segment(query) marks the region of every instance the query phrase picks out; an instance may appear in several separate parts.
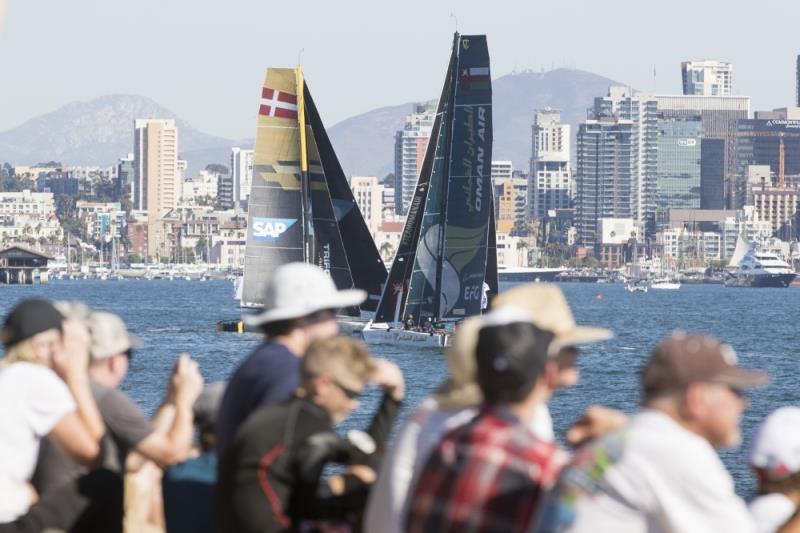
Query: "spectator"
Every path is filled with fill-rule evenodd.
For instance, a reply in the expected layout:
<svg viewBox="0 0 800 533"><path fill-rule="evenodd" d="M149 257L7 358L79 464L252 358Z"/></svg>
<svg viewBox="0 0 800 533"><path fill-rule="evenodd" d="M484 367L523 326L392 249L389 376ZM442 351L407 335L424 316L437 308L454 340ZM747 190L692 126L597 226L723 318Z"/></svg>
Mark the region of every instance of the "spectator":
<svg viewBox="0 0 800 533"><path fill-rule="evenodd" d="M745 406L741 390L766 383L766 374L737 368L735 354L730 347L710 337L677 332L656 347L642 372L643 407L625 427L580 450L562 474L542 513L537 532L619 531L624 532L754 532L755 525L742 500L735 494L733 482L713 448L738 446L740 439L739 418Z"/></svg>
<svg viewBox="0 0 800 533"><path fill-rule="evenodd" d="M482 320L479 316L464 321L459 325L447 354L450 377L435 394L424 400L402 427L383 463L375 486L371 492L364 526L367 532L396 533L402 531L403 519L406 515L409 489L413 487L420 472L431 452L444 434L474 417L482 400L479 387L475 381L475 347ZM519 286L500 294L501 303L527 309L533 316L533 323L544 329L555 329L558 333L552 344L564 346L553 355L559 367L559 386L569 386L577 382L577 372L574 368L575 345L611 337L608 330L577 326L558 286L538 283ZM550 441L554 439L551 417L545 403L538 408L531 427L534 434L543 440ZM594 429L601 419L606 420L611 415L594 408L586 414L594 418L589 422ZM571 429L571 433L594 431L585 425Z"/></svg>
<svg viewBox="0 0 800 533"><path fill-rule="evenodd" d="M225 382L218 382L206 386L194 405L194 418L199 437L199 448L197 456L173 466L165 472L163 482L164 511L168 533L211 533L213 529L213 493L217 475L217 457L215 453L215 428L217 414L225 387Z"/></svg>
<svg viewBox="0 0 800 533"><path fill-rule="evenodd" d="M195 362L184 355L179 358L172 373L170 385L162 405L151 421L147 419L132 399L117 389L128 373L134 349L141 346L140 340L128 332L122 320L115 314L104 312L87 312L83 317L89 328L91 339L91 364L89 368L89 385L107 430L102 442L104 468L121 476L127 472L136 473L145 468L138 479L126 479L125 500L125 521L128 526L142 531L148 524L160 522L160 471L152 465L145 464L149 460L162 467L176 463L187 457L191 447L193 426L192 417L192 406L202 387L202 380ZM79 475L82 471L74 464L51 442L46 441L42 444L33 484L41 494L50 493ZM79 317L82 311L73 307L66 312ZM63 309L68 310L67 304L61 304Z"/></svg>
<svg viewBox="0 0 800 533"><path fill-rule="evenodd" d="M313 530L320 522L357 524L365 502L367 488L376 476L370 467L388 434L404 394L402 375L396 365L385 361L374 361L363 344L344 336L313 343L302 361L299 394L283 404L256 410L241 426L234 441L221 459L216 497L217 530L221 532L264 533L289 530ZM347 440L339 437L332 427L359 405L357 399L367 379L384 389L384 396L367 433L349 431ZM325 465L332 462L355 465L344 474L325 479L322 475Z"/></svg>
<svg viewBox="0 0 800 533"><path fill-rule="evenodd" d="M87 466L93 465L100 454L100 439L106 430L90 391L87 373L89 338L83 324L66 320L48 301L31 299L17 304L7 315L0 335L6 351L0 370L0 532L40 531L49 528L69 529L79 525L109 532L121 531L121 483L106 471L96 471L68 484L51 494L39 496L29 482L34 470L40 442L44 436L50 436L74 461Z"/></svg>
<svg viewBox="0 0 800 533"><path fill-rule="evenodd" d="M265 341L247 358L241 363L230 379L221 404L217 428L217 451L220 457L229 443L233 439L240 424L258 407L277 404L290 398L298 386L300 358L314 340L332 337L338 332L335 314L336 309L361 304L366 298L366 292L355 289L338 291L330 277L321 268L303 263L290 263L278 267L267 281L264 291L264 308L261 313L243 317L246 325L259 327L266 337Z"/></svg>
<svg viewBox="0 0 800 533"><path fill-rule="evenodd" d="M484 316L476 347L477 379L483 398L480 413L466 424L447 433L431 455L421 473L410 498L407 528L408 532L449 531L524 531L530 524L542 493L550 487L567 457L554 442L540 439L530 430L538 408L549 399L557 384L558 367L547 355L554 334L533 326L530 312L507 304Z"/></svg>
<svg viewBox="0 0 800 533"><path fill-rule="evenodd" d="M793 526L800 532L800 519L792 519L800 505L800 407L782 407L768 415L762 423L751 448L749 460L758 480L758 495L750 504L749 509L756 523L758 533L769 533Z"/></svg>

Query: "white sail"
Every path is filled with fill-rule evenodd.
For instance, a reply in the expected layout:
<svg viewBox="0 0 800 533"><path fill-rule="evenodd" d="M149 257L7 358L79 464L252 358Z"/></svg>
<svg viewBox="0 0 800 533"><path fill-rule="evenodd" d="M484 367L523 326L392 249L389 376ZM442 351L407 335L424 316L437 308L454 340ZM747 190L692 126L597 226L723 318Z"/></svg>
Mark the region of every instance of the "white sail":
<svg viewBox="0 0 800 533"><path fill-rule="evenodd" d="M739 263L751 247L750 243L739 234L737 241L735 249L733 254L730 259L728 266L733 268L738 267Z"/></svg>

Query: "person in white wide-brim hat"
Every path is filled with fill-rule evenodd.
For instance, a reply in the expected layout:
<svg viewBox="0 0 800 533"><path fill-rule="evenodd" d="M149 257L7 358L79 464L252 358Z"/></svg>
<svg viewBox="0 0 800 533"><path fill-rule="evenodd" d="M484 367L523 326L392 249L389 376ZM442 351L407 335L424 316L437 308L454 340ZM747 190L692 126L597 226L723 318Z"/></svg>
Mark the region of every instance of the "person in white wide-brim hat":
<svg viewBox="0 0 800 533"><path fill-rule="evenodd" d="M338 290L330 276L317 266L296 262L278 266L264 285L263 311L242 317L246 325L260 329L266 336L265 341L241 363L231 378L222 401L217 421L217 450L220 454L233 439L239 426L252 411L259 407L279 403L291 397L298 385L300 358L313 341L331 337L339 333L335 318L337 309L359 305L368 297L365 291L357 289Z"/></svg>

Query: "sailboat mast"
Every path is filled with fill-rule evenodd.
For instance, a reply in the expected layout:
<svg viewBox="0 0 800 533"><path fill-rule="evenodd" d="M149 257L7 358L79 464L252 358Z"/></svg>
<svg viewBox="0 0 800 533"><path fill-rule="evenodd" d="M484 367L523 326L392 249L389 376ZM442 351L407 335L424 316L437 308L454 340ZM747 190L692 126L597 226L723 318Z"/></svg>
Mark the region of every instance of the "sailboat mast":
<svg viewBox="0 0 800 533"><path fill-rule="evenodd" d="M300 66L295 69L296 77L298 129L300 145L301 195L303 206L301 212L303 232L303 245L304 261L309 262L313 261L314 254L312 233L313 234L309 183L308 174L308 162L306 136L305 111L304 98L304 84L302 70Z"/></svg>
<svg viewBox="0 0 800 533"><path fill-rule="evenodd" d="M444 111L448 121L445 126L445 146L443 176L442 182L440 212L439 236L437 246L437 255L435 284L436 283L434 294L437 295L434 306L435 314L434 320L438 321L443 313L441 307L442 281L444 259L447 218L448 194L451 165L452 144L454 121L454 110L455 96L458 68L459 42L459 34L457 31L454 35L453 48L453 59L448 72L448 81L449 85L447 97L447 105Z"/></svg>

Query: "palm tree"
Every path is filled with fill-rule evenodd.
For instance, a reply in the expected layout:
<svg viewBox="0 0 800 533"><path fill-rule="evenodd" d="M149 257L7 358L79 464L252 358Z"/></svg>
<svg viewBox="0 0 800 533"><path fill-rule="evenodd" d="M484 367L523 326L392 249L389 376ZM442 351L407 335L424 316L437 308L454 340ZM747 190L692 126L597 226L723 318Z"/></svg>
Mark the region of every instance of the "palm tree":
<svg viewBox="0 0 800 533"><path fill-rule="evenodd" d="M385 261L390 259L394 254L394 248L392 244L388 242L383 242L381 245L379 250L380 254Z"/></svg>

